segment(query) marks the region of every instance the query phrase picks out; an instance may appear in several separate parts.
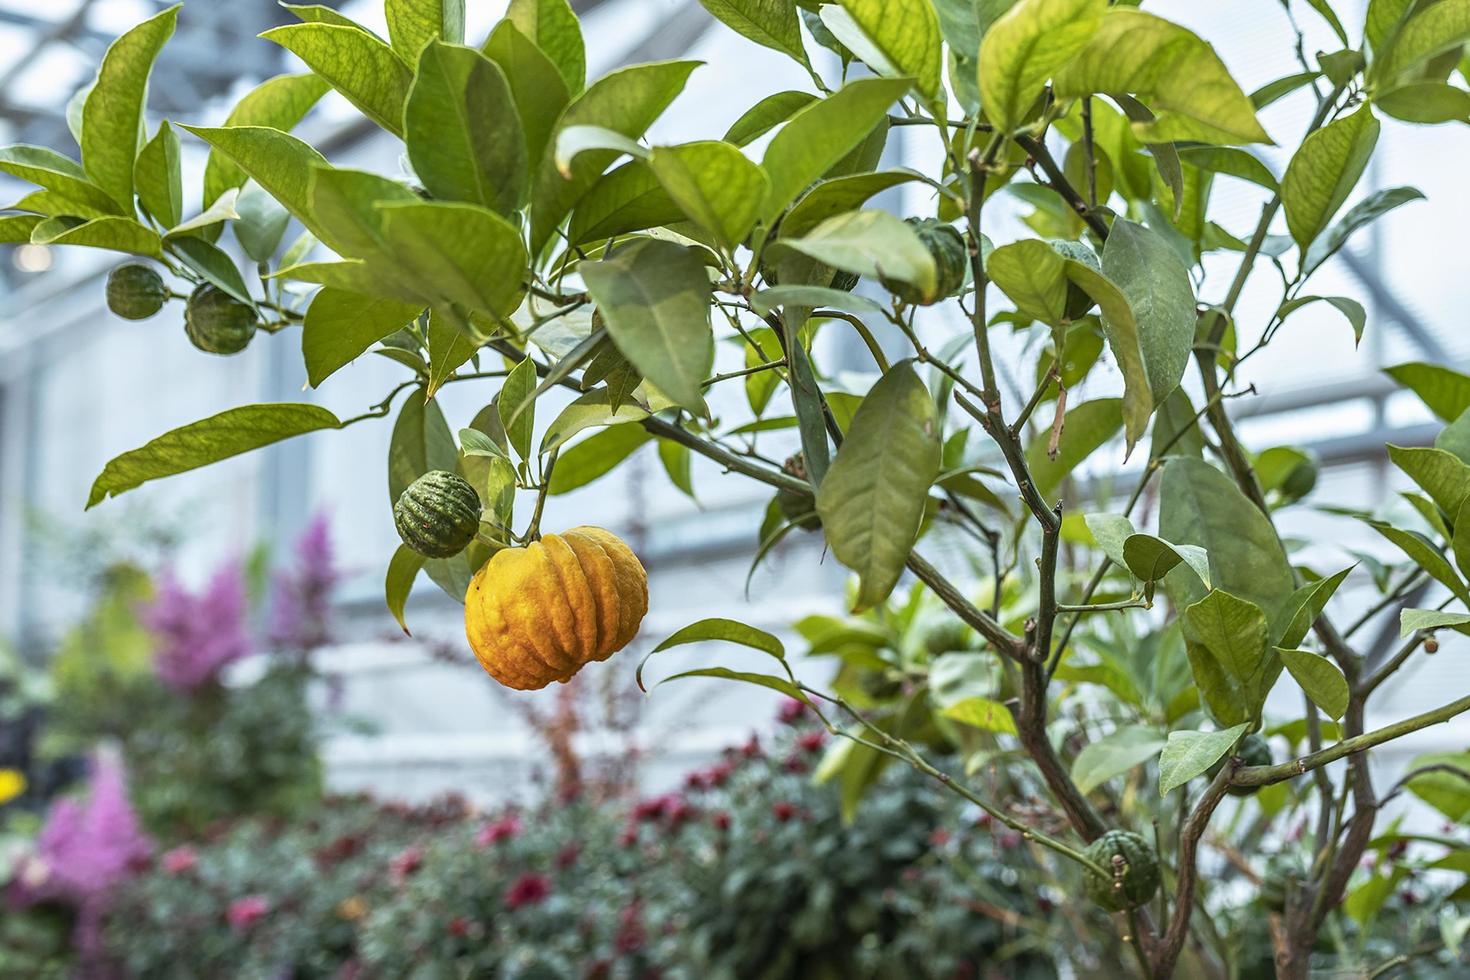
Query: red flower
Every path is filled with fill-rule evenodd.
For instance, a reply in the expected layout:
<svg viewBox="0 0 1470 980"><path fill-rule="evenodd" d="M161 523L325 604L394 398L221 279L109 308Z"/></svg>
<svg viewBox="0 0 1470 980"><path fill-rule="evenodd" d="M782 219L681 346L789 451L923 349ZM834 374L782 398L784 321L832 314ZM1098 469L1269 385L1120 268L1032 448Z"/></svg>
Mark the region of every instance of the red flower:
<svg viewBox="0 0 1470 980"><path fill-rule="evenodd" d="M270 900L265 896L256 894L242 897L232 902L228 908L226 915L229 925L238 931L245 931L270 912Z"/></svg>
<svg viewBox="0 0 1470 980"><path fill-rule="evenodd" d="M396 885L400 885L420 867L423 861L424 853L422 846L416 844L408 847L391 859L389 863L389 870L390 880Z"/></svg>
<svg viewBox="0 0 1470 980"><path fill-rule="evenodd" d="M579 856L579 847L575 844L568 844L559 851L555 860L556 866L560 869L566 869L575 863Z"/></svg>
<svg viewBox="0 0 1470 980"><path fill-rule="evenodd" d="M705 772L705 782L708 787L719 787L725 784L735 768L729 761L723 761L712 766Z"/></svg>
<svg viewBox="0 0 1470 980"><path fill-rule="evenodd" d="M543 901L550 895L551 889L550 883L545 876L528 872L522 874L505 893L504 900L507 907L513 910L526 905L538 904Z"/></svg>
<svg viewBox="0 0 1470 980"><path fill-rule="evenodd" d="M772 813L776 820L780 822L787 822L797 815L797 808L794 804L783 800L773 803L772 808Z"/></svg>
<svg viewBox="0 0 1470 980"><path fill-rule="evenodd" d="M807 707L799 700L792 698L785 698L781 703L777 712L777 719L781 724L794 725L803 720Z"/></svg>
<svg viewBox="0 0 1470 980"><path fill-rule="evenodd" d="M930 844L935 847L943 847L950 841L951 836L948 830L943 827L936 827L930 834Z"/></svg>
<svg viewBox="0 0 1470 980"><path fill-rule="evenodd" d="M784 761L783 765L786 771L798 775L803 774L808 770L805 761L795 753L791 753Z"/></svg>
<svg viewBox="0 0 1470 980"><path fill-rule="evenodd" d="M799 738L797 743L800 748L809 753L818 752L824 744L826 733L819 728L802 734Z"/></svg>
<svg viewBox="0 0 1470 980"><path fill-rule="evenodd" d="M720 831L727 831L731 825L731 818L728 812L724 811L719 811L714 814L711 819L715 828Z"/></svg>
<svg viewBox="0 0 1470 980"><path fill-rule="evenodd" d="M620 953L627 954L635 952L643 946L645 941L645 933L640 918L640 904L635 900L621 910L619 916L619 925L614 939L615 945Z"/></svg>
<svg viewBox="0 0 1470 980"><path fill-rule="evenodd" d="M480 829L475 838L476 846L482 848L493 845L503 840L511 839L519 834L522 829L522 824L519 818L514 814L508 814L498 820L486 824Z"/></svg>
<svg viewBox="0 0 1470 980"><path fill-rule="evenodd" d="M747 759L758 757L761 753L760 743L757 735L752 734L748 740L738 750L739 754Z"/></svg>
<svg viewBox="0 0 1470 980"><path fill-rule="evenodd" d="M681 797L671 796L666 799L664 806L664 814L671 828L677 828L691 817L694 811L688 802Z"/></svg>
<svg viewBox="0 0 1470 980"><path fill-rule="evenodd" d="M469 920L462 916L458 916L449 921L447 927L447 931L450 936L458 938L463 937L468 934L470 926Z"/></svg>
<svg viewBox="0 0 1470 980"><path fill-rule="evenodd" d="M192 870L198 864L198 853L192 848L186 845L166 851L161 857L160 861L162 868L167 874L176 876Z"/></svg>

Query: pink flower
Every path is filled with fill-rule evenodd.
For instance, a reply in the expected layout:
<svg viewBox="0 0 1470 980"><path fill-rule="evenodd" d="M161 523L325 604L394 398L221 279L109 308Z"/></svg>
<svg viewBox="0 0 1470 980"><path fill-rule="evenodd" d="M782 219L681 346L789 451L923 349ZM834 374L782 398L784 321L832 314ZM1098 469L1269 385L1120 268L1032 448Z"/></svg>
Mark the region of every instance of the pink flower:
<svg viewBox="0 0 1470 980"><path fill-rule="evenodd" d="M389 863L389 872L390 880L396 885L400 885L422 865L424 854L423 848L419 845L411 845L392 858Z"/></svg>
<svg viewBox="0 0 1470 980"><path fill-rule="evenodd" d="M227 665L246 656L251 651L246 628L247 602L244 578L238 563L231 562L218 569L203 592L195 594L183 588L171 571L164 572L159 581L155 599L140 612L144 625L157 637L158 645L154 659L155 672L166 685L181 693L191 693L215 680Z"/></svg>
<svg viewBox="0 0 1470 980"><path fill-rule="evenodd" d="M580 849L575 843L564 846L558 853L555 859L555 863L558 869L565 869L575 864L580 854Z"/></svg>
<svg viewBox="0 0 1470 980"><path fill-rule="evenodd" d="M460 938L466 936L470 929L470 923L468 919L462 916L456 916L447 924L447 932L451 937Z"/></svg>
<svg viewBox="0 0 1470 980"><path fill-rule="evenodd" d="M781 724L794 725L803 720L807 707L800 701L794 698L785 698L778 707L777 719Z"/></svg>
<svg viewBox="0 0 1470 980"><path fill-rule="evenodd" d="M265 895L253 894L234 900L228 908L226 915L229 925L237 931L246 931L271 911L270 900Z"/></svg>
<svg viewBox="0 0 1470 980"><path fill-rule="evenodd" d="M162 868L167 874L177 876L185 873L195 868L198 862L198 853L191 847L184 845L171 849L162 855L160 861Z"/></svg>
<svg viewBox="0 0 1470 980"><path fill-rule="evenodd" d="M803 750L809 753L815 753L821 749L825 741L826 733L821 728L803 733L798 739L797 744Z"/></svg>
<svg viewBox="0 0 1470 980"><path fill-rule="evenodd" d="M543 901L550 895L551 889L550 883L545 876L528 872L522 874L510 887L505 894L504 901L507 907L513 910L518 909L526 905L538 904Z"/></svg>
<svg viewBox="0 0 1470 980"><path fill-rule="evenodd" d="M724 811L719 811L712 816L711 821L714 827L721 832L726 831L730 828L731 822L731 818L728 812Z"/></svg>
<svg viewBox="0 0 1470 980"><path fill-rule="evenodd" d="M519 818L513 814L508 814L498 820L485 824L476 835L475 842L477 847L484 848L516 836L522 831L522 824Z"/></svg>
<svg viewBox="0 0 1470 980"><path fill-rule="evenodd" d="M789 821L797 815L797 807L790 802L782 800L772 804L772 813L776 820L783 823Z"/></svg>

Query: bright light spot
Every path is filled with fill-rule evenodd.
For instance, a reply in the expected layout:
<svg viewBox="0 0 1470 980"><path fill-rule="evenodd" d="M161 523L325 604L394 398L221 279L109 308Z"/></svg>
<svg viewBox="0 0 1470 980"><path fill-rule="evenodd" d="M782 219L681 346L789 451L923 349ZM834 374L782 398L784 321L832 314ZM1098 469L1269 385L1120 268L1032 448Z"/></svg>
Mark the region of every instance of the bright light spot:
<svg viewBox="0 0 1470 980"><path fill-rule="evenodd" d="M28 273L41 273L50 269L53 261L51 251L47 246L27 243L16 248L13 255L13 263L20 271Z"/></svg>

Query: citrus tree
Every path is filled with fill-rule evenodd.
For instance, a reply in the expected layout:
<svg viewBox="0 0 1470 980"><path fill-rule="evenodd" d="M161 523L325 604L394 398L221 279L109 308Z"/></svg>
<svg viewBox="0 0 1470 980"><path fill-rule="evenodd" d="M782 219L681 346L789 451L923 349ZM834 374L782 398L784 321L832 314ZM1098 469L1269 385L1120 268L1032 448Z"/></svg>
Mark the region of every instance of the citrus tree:
<svg viewBox="0 0 1470 980"><path fill-rule="evenodd" d="M1275 960L1282 976L1303 977L1321 936L1370 919L1406 871L1387 862L1364 877L1361 863L1402 843L1378 824L1383 805L1407 788L1457 819L1466 813L1467 757L1425 761L1393 788L1374 787L1368 750L1470 709L1470 696L1370 731L1365 705L1391 674L1470 620L1470 546L1463 528L1470 475L1470 377L1427 363L1390 371L1446 423L1434 446L1385 448L1410 481L1411 523L1354 514L1406 556L1365 612L1333 599L1355 569L1293 564L1277 516L1312 492L1316 463L1292 446L1247 450L1230 420L1238 368L1319 301L1361 337L1366 311L1352 298L1311 293L1313 276L1362 227L1421 195L1410 187L1371 192L1343 211L1376 148L1382 116L1428 124L1466 119L1470 93L1454 80L1470 30L1470 0L1370 0L1363 29L1348 31L1327 0L1306 3L1341 45L1312 57L1290 32L1262 39L1297 53L1299 70L1246 95L1204 38L1132 4L1089 0L702 1L730 29L799 63L811 85L763 95L723 133L671 146L644 138L700 65L690 60L628 65L589 82L582 33L566 0L515 0L487 38L465 38L463 0L386 0L386 39L326 7L285 5L299 21L264 32L311 70L264 81L217 126L146 120L148 72L180 14L172 7L119 37L68 114L81 158L35 145L0 149L0 168L39 187L0 217L0 241L87 246L133 255L107 282L111 309L140 320L181 299L188 341L212 355L299 340L310 385L352 385L349 364L369 350L402 365L404 381L347 419L309 402L243 405L172 431L107 463L88 503L303 433L393 419L388 481L403 544L386 568L386 602L398 620L419 572L466 605L469 643L503 684L540 688L627 644L647 607L647 579L632 552L600 528L541 535L544 499L588 484L654 442L673 482L687 487L691 453L775 492L758 537L762 556L790 532L814 532L855 576L852 611L881 610L906 574L975 642L948 645L990 678L986 694L940 704L935 657L879 654L861 619L810 624L812 644L878 676L860 693L798 682L776 637L731 620L701 620L661 644L730 640L772 655L772 672L692 671L775 688L809 705L841 740L822 768L858 797L879 760L899 759L934 777L1052 855L1109 912L1140 976L1217 973L1232 961L1215 931L1200 850L1216 846L1262 878L1263 833L1205 839L1219 808L1308 815L1292 873L1264 872ZM994 799L928 759L915 714L926 724L962 725L1026 759L1044 814ZM340 168L289 131L332 89L405 147L407 177ZM1091 485L1098 513L1065 509L1090 487L1077 468L1115 447L1143 462L1131 492L1114 497ZM1254 227L1229 230L1211 219L1211 185L1226 178L1255 185L1264 203ZM819 331L867 352L871 385L859 396L813 353ZM970 550L987 584L960 588L925 557L926 540L942 535ZM934 149L933 171L878 168L884 145L901 126ZM1255 271L1280 289L1267 323L1236 323L1236 304ZM1256 112L1284 96L1315 103L1304 131L1267 133ZM433 395L449 384L480 387L488 404L472 418L447 420ZM865 204L900 184L916 186L931 204L906 219ZM1035 233L1007 242L986 234L1002 196ZM183 140L209 145L201 188L183 186ZM1262 710L1273 687L1296 690L1291 715L1268 728ZM1399 614L1401 646L1370 642L1364 625ZM1250 148L1274 141L1294 147L1279 178ZM1228 281L1203 277L1205 254L1234 259ZM927 309L943 303L968 325L955 337ZM743 367L715 373L716 349L741 351ZM1107 725L1086 717L1102 691L1112 711ZM1446 920L1444 945L1454 948L1465 922ZM1144 497L1157 501L1157 521L1137 518Z"/></svg>

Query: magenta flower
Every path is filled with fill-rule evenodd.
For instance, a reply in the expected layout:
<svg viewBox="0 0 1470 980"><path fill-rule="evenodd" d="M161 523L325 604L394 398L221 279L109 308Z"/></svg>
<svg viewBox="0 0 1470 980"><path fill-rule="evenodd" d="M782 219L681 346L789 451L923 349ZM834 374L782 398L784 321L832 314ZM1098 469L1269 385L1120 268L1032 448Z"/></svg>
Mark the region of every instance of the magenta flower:
<svg viewBox="0 0 1470 980"><path fill-rule="evenodd" d="M198 864L198 854L193 848L187 845L182 845L165 852L160 859L160 865L167 874L175 876L183 874L193 869Z"/></svg>
<svg viewBox="0 0 1470 980"><path fill-rule="evenodd" d="M251 650L246 628L247 601L244 577L237 563L231 562L218 569L203 592L197 594L186 591L171 571L165 571L160 579L155 598L142 612L143 622L159 641L154 661L155 672L166 685L181 693L191 693L217 680L220 673L227 665L246 656Z"/></svg>
<svg viewBox="0 0 1470 980"><path fill-rule="evenodd" d="M256 894L252 894L233 901L227 909L226 918L230 926L238 931L246 930L270 912L271 906L267 896Z"/></svg>
<svg viewBox="0 0 1470 980"><path fill-rule="evenodd" d="M329 642L332 592L342 577L335 564L329 519L324 512L316 515L295 542L295 566L278 574L273 587L267 638L276 649L300 651L315 649Z"/></svg>
<svg viewBox="0 0 1470 980"><path fill-rule="evenodd" d="M522 826L520 819L514 814L509 814L501 818L486 824L477 832L475 839L476 846L482 848L489 847L503 840L511 839L520 833Z"/></svg>
<svg viewBox="0 0 1470 980"><path fill-rule="evenodd" d="M504 900L507 907L513 910L528 905L537 904L543 901L550 895L551 889L549 880L543 875L528 872L522 874L507 890Z"/></svg>

